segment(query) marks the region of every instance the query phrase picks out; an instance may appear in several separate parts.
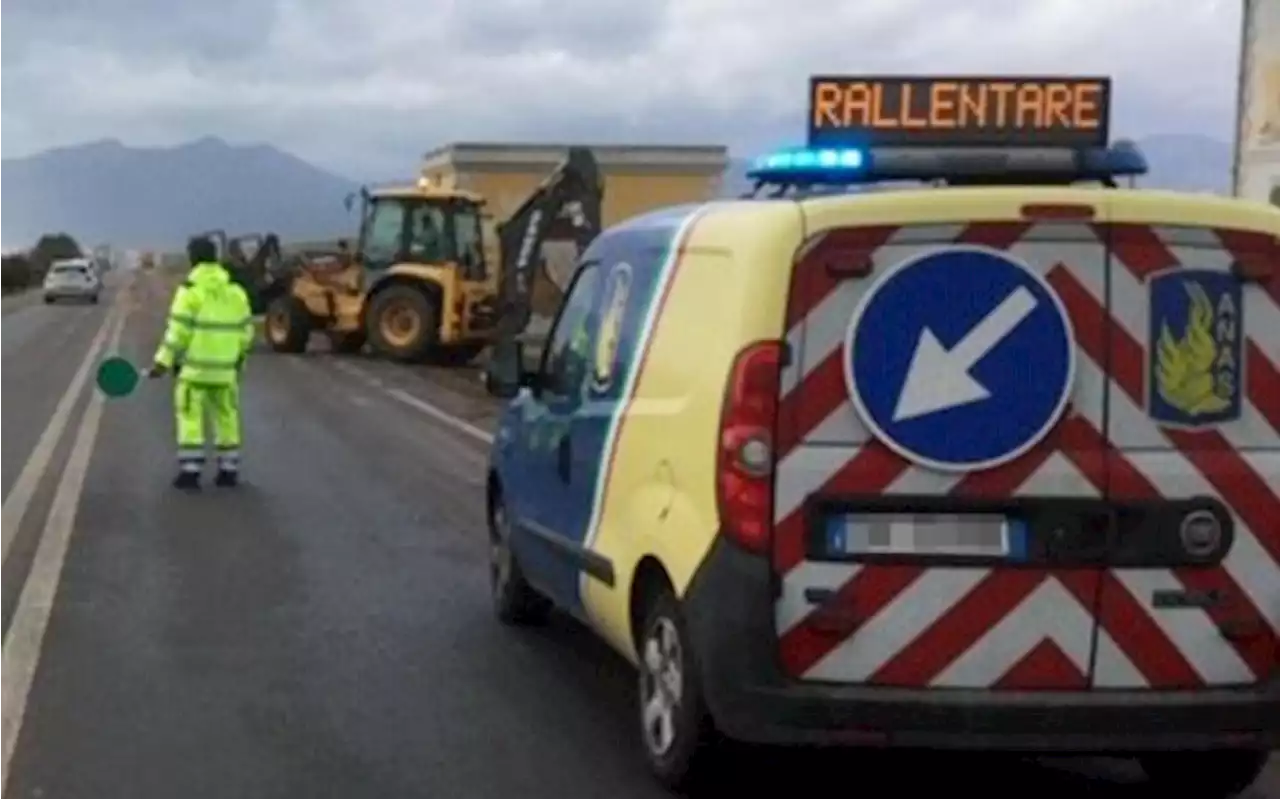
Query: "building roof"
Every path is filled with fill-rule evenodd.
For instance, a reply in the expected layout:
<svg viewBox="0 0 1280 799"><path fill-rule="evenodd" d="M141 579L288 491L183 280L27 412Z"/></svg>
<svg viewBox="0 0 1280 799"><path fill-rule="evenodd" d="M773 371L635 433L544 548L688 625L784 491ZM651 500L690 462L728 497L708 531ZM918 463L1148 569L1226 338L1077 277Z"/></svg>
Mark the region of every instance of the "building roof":
<svg viewBox="0 0 1280 799"><path fill-rule="evenodd" d="M728 147L717 145L585 145L593 151L602 169L610 171L640 171L687 172L705 174L720 174L729 163ZM423 156L423 170L444 168L465 169L532 169L540 171L553 167L563 159L568 145L512 143L458 142L431 150Z"/></svg>

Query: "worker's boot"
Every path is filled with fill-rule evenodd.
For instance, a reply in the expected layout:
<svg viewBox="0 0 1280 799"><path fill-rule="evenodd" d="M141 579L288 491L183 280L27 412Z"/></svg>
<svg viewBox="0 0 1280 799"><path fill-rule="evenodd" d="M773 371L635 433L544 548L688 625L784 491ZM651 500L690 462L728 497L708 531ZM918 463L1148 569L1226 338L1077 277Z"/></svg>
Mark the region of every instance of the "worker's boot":
<svg viewBox="0 0 1280 799"><path fill-rule="evenodd" d="M220 469L217 473L215 479L215 485L219 487L236 487L238 484L238 471L224 469Z"/></svg>
<svg viewBox="0 0 1280 799"><path fill-rule="evenodd" d="M180 471L172 482L173 487L182 490L200 490L200 475L198 472L184 471Z"/></svg>

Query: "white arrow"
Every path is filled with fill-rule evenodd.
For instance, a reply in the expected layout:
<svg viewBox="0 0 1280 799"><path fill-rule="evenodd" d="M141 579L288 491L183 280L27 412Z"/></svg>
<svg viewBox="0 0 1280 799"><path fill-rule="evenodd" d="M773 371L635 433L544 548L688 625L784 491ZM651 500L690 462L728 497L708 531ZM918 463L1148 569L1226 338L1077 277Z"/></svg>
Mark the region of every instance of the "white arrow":
<svg viewBox="0 0 1280 799"><path fill-rule="evenodd" d="M1014 330L1036 308L1037 300L1026 287L1018 287L949 350L943 346L929 327L923 328L893 415L894 422L930 414L990 398L990 391L970 375L970 370Z"/></svg>

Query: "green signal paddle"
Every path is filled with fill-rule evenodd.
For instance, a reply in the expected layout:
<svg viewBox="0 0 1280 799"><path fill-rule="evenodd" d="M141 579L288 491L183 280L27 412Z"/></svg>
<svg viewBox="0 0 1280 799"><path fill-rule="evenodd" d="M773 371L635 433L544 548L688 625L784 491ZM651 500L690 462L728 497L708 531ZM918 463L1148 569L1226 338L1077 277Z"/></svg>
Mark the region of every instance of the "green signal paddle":
<svg viewBox="0 0 1280 799"><path fill-rule="evenodd" d="M138 369L126 358L119 356L109 356L98 365L96 380L97 385L104 395L110 398L118 398L127 396L133 392L139 382L140 374Z"/></svg>

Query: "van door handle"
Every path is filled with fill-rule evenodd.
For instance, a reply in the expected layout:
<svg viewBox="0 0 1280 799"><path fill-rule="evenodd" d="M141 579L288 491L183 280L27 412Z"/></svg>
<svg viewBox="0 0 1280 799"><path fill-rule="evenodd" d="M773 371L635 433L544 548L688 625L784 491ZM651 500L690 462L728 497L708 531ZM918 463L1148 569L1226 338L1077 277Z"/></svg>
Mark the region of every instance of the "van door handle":
<svg viewBox="0 0 1280 799"><path fill-rule="evenodd" d="M571 452L570 439L567 434L560 439L557 449L557 471L562 480L566 482L570 481Z"/></svg>

